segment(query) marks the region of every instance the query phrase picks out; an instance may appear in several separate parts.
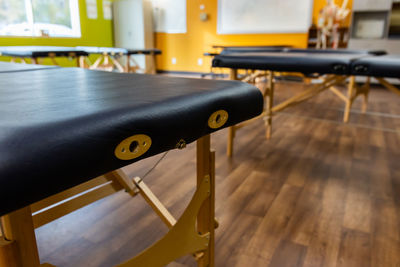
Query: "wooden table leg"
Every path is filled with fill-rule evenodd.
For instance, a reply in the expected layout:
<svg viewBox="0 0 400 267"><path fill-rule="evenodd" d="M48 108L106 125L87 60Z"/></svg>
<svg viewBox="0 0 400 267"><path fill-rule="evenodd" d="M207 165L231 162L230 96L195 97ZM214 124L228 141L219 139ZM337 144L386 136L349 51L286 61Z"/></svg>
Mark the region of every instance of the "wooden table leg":
<svg viewBox="0 0 400 267"><path fill-rule="evenodd" d="M228 128L228 132L227 147L227 156L231 157L233 154L233 149L235 133L235 126L232 126Z"/></svg>
<svg viewBox="0 0 400 267"><path fill-rule="evenodd" d="M40 266L40 263L33 223L30 206L20 209L2 217L2 221L4 232L4 239L15 242L15 253L12 253L17 256L15 260L17 267L36 267Z"/></svg>
<svg viewBox="0 0 400 267"><path fill-rule="evenodd" d="M273 114L272 111L274 95L274 81L273 83L274 74L271 70L268 74L268 86L266 94L267 98L266 105L266 139L270 139L272 130L272 118Z"/></svg>
<svg viewBox="0 0 400 267"><path fill-rule="evenodd" d="M197 186L199 187L202 182L207 174L210 178L210 188L209 197L203 204L199 212L197 220L197 228L199 233L202 234L210 233L210 238L208 247L203 256L198 259L198 267L214 267L214 248L215 234L214 236L215 228L215 152L210 152L210 135L206 136L201 138L197 142Z"/></svg>
<svg viewBox="0 0 400 267"><path fill-rule="evenodd" d="M228 131L227 148L227 156L231 157L233 154L233 145L235 134L235 126L232 126L228 128L229 133ZM237 80L237 70L235 69L230 69L230 77L229 75L230 80Z"/></svg>
<svg viewBox="0 0 400 267"><path fill-rule="evenodd" d="M347 121L348 123L351 108L353 100L353 96L355 87L355 76L351 76L350 79L348 87L348 91L346 104L343 121L346 123Z"/></svg>
<svg viewBox="0 0 400 267"><path fill-rule="evenodd" d="M130 71L130 55L127 55L126 57L125 68L125 72L129 73Z"/></svg>
<svg viewBox="0 0 400 267"><path fill-rule="evenodd" d="M370 77L367 77L367 78L366 82L364 86L365 86L363 94L363 98L362 111L364 113L366 112L368 103L368 99L370 87Z"/></svg>

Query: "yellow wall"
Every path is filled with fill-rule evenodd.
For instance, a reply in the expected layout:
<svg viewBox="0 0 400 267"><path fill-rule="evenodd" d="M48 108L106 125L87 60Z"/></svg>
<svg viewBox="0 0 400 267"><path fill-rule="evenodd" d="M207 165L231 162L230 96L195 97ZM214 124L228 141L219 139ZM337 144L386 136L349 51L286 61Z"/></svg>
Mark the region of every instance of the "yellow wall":
<svg viewBox="0 0 400 267"><path fill-rule="evenodd" d="M210 57L204 57L203 53L207 51L212 52L212 45L289 45L302 48L307 46L308 34L252 34L230 35L218 35L216 31L217 27L217 0L201 0L195 1L191 0L187 0L187 33L183 34L176 34L156 33L156 47L162 50L162 55L157 58L158 70L178 71L208 72L210 69ZM319 11L326 3L326 0L314 0L314 7L313 18L315 21ZM209 20L205 22L200 21L199 17L201 12L205 12L209 14ZM197 63L199 58L203 59L203 65L199 66ZM199 7L202 3L205 7L205 11L201 11ZM172 64L172 57L176 58L176 64ZM343 0L335 1L341 4ZM350 0L348 6L351 6L352 1Z"/></svg>
<svg viewBox="0 0 400 267"><path fill-rule="evenodd" d="M36 38L28 37L0 37L0 46L24 45L53 46L113 46L113 37L112 20L103 20L102 0L97 0L98 13L98 17L96 20L88 19L86 15L86 5L85 0L79 0L79 5L81 25L81 38L52 38L34 37ZM64 66L73 66L75 62L67 60L63 60L59 62ZM2 60L10 60L3 56ZM48 60L43 63L50 63Z"/></svg>

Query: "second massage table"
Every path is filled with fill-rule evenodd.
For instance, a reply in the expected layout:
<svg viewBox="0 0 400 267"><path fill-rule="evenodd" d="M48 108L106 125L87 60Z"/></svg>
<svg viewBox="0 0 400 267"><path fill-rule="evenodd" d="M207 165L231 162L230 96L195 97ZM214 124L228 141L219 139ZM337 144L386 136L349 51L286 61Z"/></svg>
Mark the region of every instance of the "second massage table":
<svg viewBox="0 0 400 267"><path fill-rule="evenodd" d="M59 65L56 58L65 57L76 61L76 66L81 68L83 58L88 56L88 53L82 50L77 49L73 47L44 46L0 46L0 56L7 56L11 57L11 61L15 62L19 59L22 63L26 63L26 59L31 59L34 64L40 64L42 59L46 58L50 58L54 65Z"/></svg>
<svg viewBox="0 0 400 267"><path fill-rule="evenodd" d="M273 113L280 111L288 107L304 101L326 90L330 90L342 100L345 102L345 108L343 120L344 122L348 121L352 104L358 95L364 95L364 100L362 110L366 111L367 99L369 91L369 77L363 86L358 86L355 82L355 75L360 75L353 72L353 64L359 60L366 58L381 58L381 56L373 56L369 53L338 53L332 52L326 53L308 52L295 51L297 52L286 52L234 53L222 54L215 56L213 63L213 67L229 68L231 77L234 80L238 79L238 69L257 71L256 75L265 75L268 79L267 85L264 89L264 95L267 105L262 117L266 117L266 138L270 138ZM274 94L274 74L280 72L290 72L301 73L310 78L322 78L323 82L312 85L304 91L275 106L273 102ZM236 130L245 125L245 123L240 125L231 127L228 142L227 154L232 156L233 146L233 140ZM342 84L349 78L350 80L348 87L347 94L344 94L335 87Z"/></svg>

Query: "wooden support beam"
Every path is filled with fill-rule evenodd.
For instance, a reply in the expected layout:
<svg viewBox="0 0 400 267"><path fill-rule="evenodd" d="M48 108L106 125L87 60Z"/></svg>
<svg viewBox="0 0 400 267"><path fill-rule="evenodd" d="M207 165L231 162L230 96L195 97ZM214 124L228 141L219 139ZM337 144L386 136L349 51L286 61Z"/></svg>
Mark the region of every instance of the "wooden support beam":
<svg viewBox="0 0 400 267"><path fill-rule="evenodd" d="M389 90L398 95L400 95L400 89L395 86L391 84L383 78L377 77L374 78L376 79L385 87Z"/></svg>
<svg viewBox="0 0 400 267"><path fill-rule="evenodd" d="M125 69L118 60L114 57L110 57L111 61L116 68L117 68L119 72L125 72Z"/></svg>
<svg viewBox="0 0 400 267"><path fill-rule="evenodd" d="M71 198L39 211L33 214L33 219L35 229L36 228L55 220L74 211L92 203L103 198L121 190L123 188L120 184L113 181L100 185L87 191L77 195Z"/></svg>
<svg viewBox="0 0 400 267"><path fill-rule="evenodd" d="M328 89L331 91L341 99L345 102L349 101L348 100L348 98L340 91L336 88L336 87L332 86Z"/></svg>
<svg viewBox="0 0 400 267"><path fill-rule="evenodd" d="M273 112L277 112L282 110L292 105L302 102L319 93L322 91L327 89L336 84L338 84L344 81L346 77L338 77L334 75L332 75L325 79L325 81L321 84L317 84L309 88L289 99L273 107L272 110Z"/></svg>
<svg viewBox="0 0 400 267"><path fill-rule="evenodd" d="M170 229L176 224L176 220L172 215L165 207L161 202L153 193L149 188L143 181L143 180L138 177L135 177L134 180L135 185L137 186L141 195L145 200L152 208L154 211Z"/></svg>

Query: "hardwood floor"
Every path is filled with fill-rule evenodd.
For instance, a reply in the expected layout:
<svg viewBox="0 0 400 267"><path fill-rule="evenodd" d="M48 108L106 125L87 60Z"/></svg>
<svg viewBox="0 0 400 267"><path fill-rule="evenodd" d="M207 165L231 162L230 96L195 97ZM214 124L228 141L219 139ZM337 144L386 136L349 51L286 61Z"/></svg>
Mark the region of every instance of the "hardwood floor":
<svg viewBox="0 0 400 267"><path fill-rule="evenodd" d="M212 146L216 151L216 215L220 224L216 232L216 266L269 266L273 267L294 266L400 266L400 98L384 89L376 89L370 95L367 114L360 114L361 99L356 101L348 124L341 123L345 104L328 91L309 101L288 109L274 117L272 138L267 142L264 138L264 129L262 119L238 131L235 141L234 157L230 159L225 156L227 130L212 135ZM141 197L132 198L126 193L120 192L57 220L36 230L41 260L59 266L111 266L130 258L166 233L167 229ZM171 151L155 170L148 175L145 181L176 218L182 213L193 194L195 183L195 147L192 143L184 151ZM161 155L125 167L128 173L137 176L143 175ZM295 83L279 83L276 92L277 102L300 90L303 85ZM173 267L196 266L195 261L189 255L169 265Z"/></svg>

